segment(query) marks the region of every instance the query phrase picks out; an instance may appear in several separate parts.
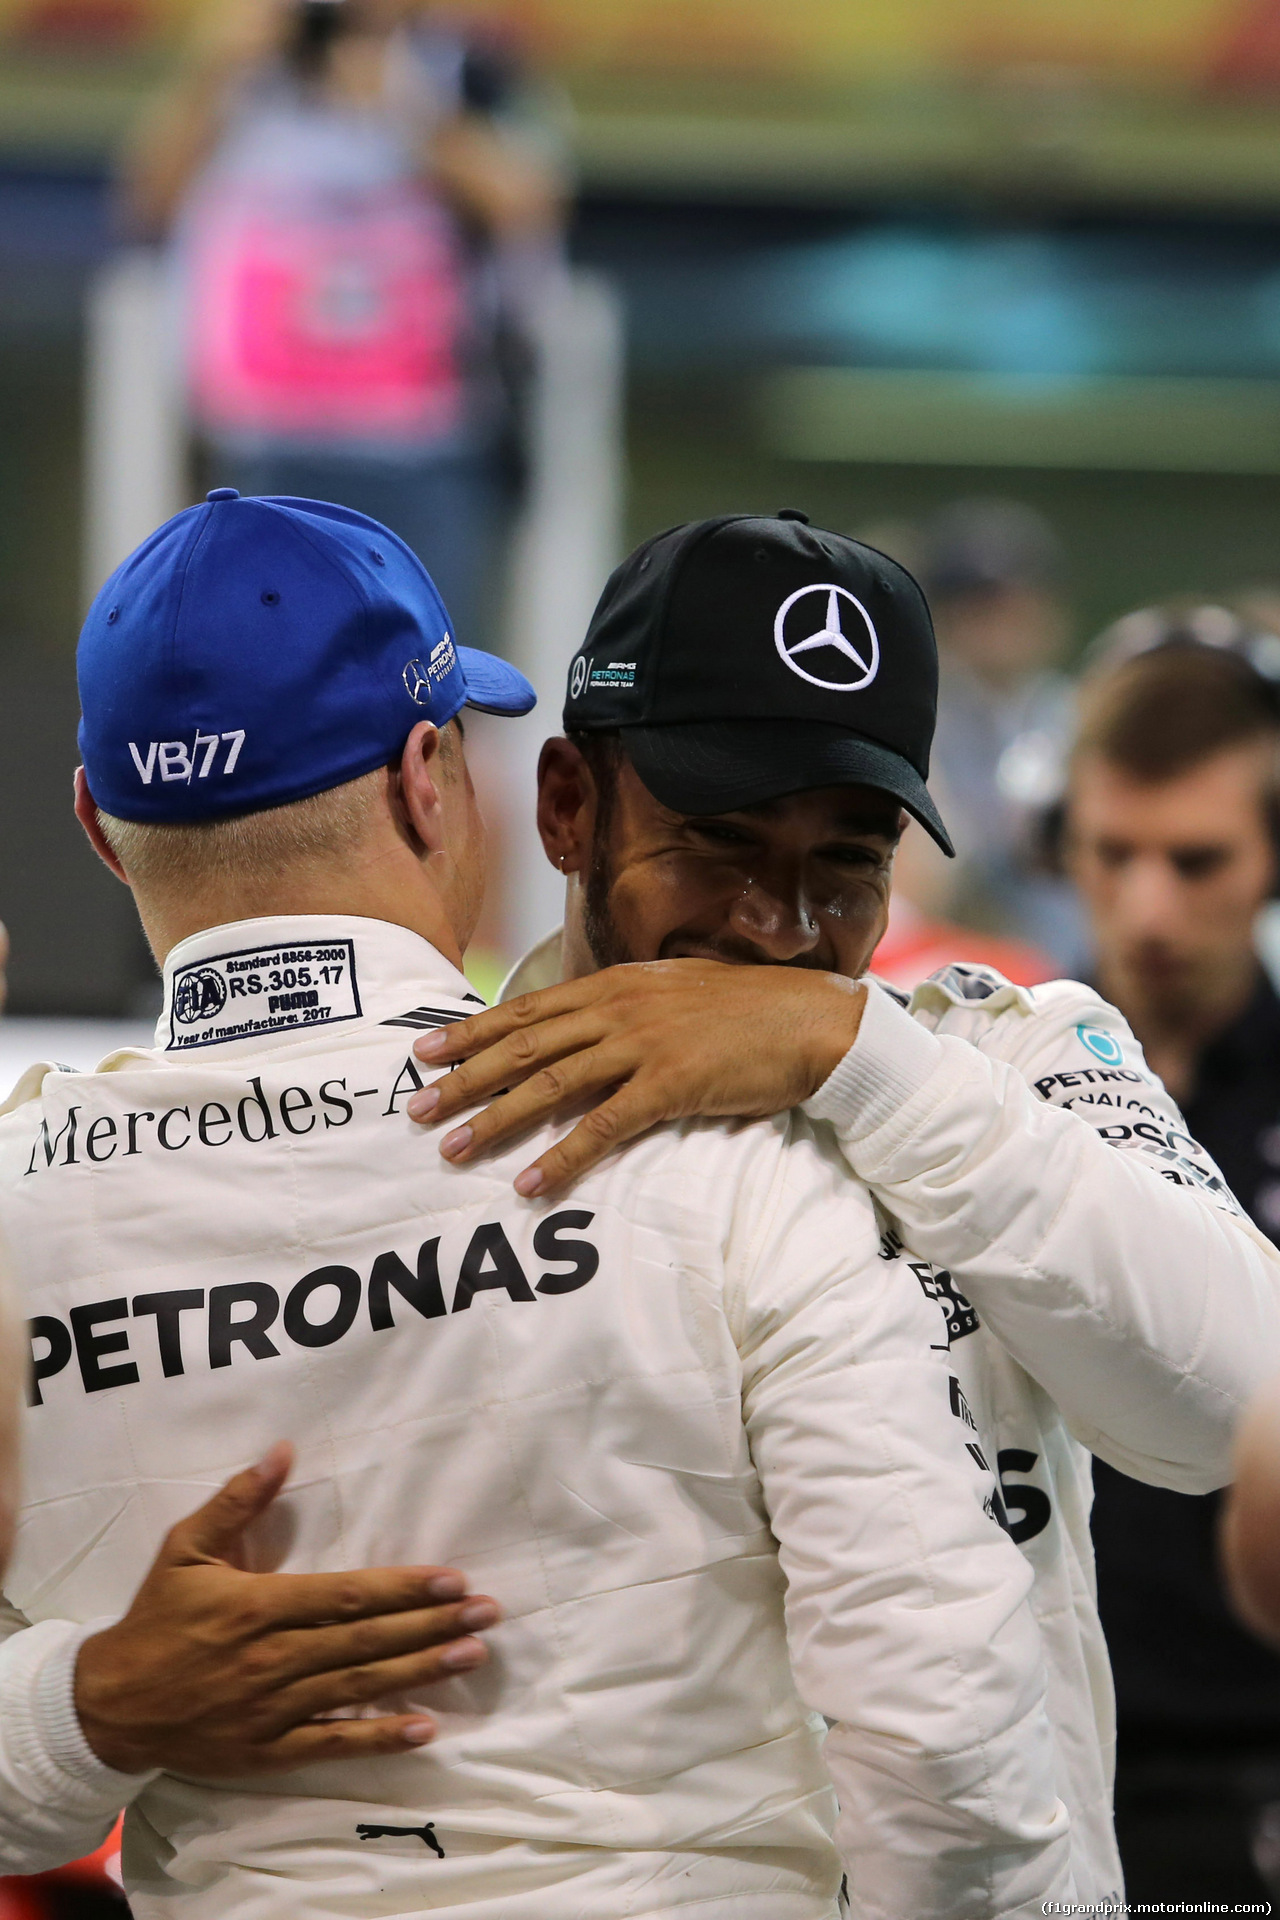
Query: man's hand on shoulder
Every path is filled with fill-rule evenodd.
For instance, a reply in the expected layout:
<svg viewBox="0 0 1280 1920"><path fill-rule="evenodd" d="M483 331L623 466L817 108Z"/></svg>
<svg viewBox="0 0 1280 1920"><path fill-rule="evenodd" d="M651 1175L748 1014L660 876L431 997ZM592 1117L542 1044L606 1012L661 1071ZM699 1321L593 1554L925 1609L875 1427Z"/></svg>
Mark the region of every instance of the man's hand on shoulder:
<svg viewBox="0 0 1280 1920"><path fill-rule="evenodd" d="M159 1769L205 1778L267 1775L324 1760L393 1753L424 1745L435 1735L434 1721L420 1713L332 1719L334 1712L423 1688L481 1665L488 1652L470 1633L497 1623L500 1609L490 1598L467 1595L464 1575L451 1569L402 1567L307 1575L254 1574L237 1565L243 1533L280 1493L292 1463L291 1448L275 1447L259 1467L237 1474L203 1507L173 1527L124 1619L83 1642L75 1670L74 1701L84 1738L102 1764L129 1775Z"/></svg>
<svg viewBox="0 0 1280 1920"><path fill-rule="evenodd" d="M766 1117L802 1103L814 1093L854 1044L867 989L845 977L805 968L737 966L683 959L617 967L515 1000L418 1040L414 1051L425 1064L457 1069L412 1098L407 1111L421 1123L440 1124L486 1100L491 1103L441 1142L444 1157L461 1164L576 1105L591 1101L590 1109L565 1138L519 1175L515 1188L525 1196L546 1195L567 1185L622 1145L660 1123L687 1117Z"/></svg>

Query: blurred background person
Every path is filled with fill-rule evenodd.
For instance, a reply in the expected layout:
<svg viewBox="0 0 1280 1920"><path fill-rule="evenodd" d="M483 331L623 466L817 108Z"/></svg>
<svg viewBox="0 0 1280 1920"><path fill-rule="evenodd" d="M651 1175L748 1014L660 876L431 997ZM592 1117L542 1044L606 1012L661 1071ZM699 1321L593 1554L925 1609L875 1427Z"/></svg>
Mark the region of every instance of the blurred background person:
<svg viewBox="0 0 1280 1920"><path fill-rule="evenodd" d="M1065 830L1065 860L1085 907L1096 954L1093 983L1122 1010L1199 1138L1260 1230L1280 1242L1280 1000L1257 955L1254 927L1276 884L1280 711L1276 683L1253 662L1272 660L1274 637L1253 632L1223 607L1146 611L1120 622L1099 644L1100 659L1082 686L1080 722L1070 761ZM1270 1804L1280 1801L1280 1659L1234 1620L1223 1598L1216 1543L1221 1496L1191 1497L1139 1484L1095 1461L1094 1535L1101 1616L1113 1662L1118 1712L1117 1831L1130 1901L1267 1898L1256 1860ZM1124 1125L1127 1091L1103 1089Z"/></svg>
<svg viewBox="0 0 1280 1920"><path fill-rule="evenodd" d="M1079 973L1085 952L1082 923L1071 891L1043 867L1033 830L1041 809L1057 788L1073 713L1072 686L1060 664L1069 635L1069 617L1060 582L1062 553L1047 519L1026 505L1006 500L961 499L938 513L922 530L922 578L933 613L941 660L939 721L933 759L951 806L958 859L953 898L964 921L1022 938L1048 952L1059 974Z"/></svg>
<svg viewBox="0 0 1280 1920"><path fill-rule="evenodd" d="M561 173L505 43L479 38L417 0L241 0L203 13L187 67L142 123L123 171L127 215L140 234L174 239L191 416L211 447L216 478L250 492L337 500L393 526L429 566L467 644L494 621L501 545L519 467L519 409L529 306L558 246L564 191Z"/></svg>

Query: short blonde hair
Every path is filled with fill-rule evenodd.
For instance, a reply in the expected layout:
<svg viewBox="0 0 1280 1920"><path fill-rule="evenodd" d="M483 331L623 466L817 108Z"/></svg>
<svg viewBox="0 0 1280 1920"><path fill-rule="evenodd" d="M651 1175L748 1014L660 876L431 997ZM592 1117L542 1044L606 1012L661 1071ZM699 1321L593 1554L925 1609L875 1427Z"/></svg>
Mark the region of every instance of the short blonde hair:
<svg viewBox="0 0 1280 1920"><path fill-rule="evenodd" d="M263 883L291 867L317 860L353 855L361 844L388 774L382 768L338 787L282 807L191 824L156 824L127 821L97 810L98 826L131 882L149 889L237 882Z"/></svg>

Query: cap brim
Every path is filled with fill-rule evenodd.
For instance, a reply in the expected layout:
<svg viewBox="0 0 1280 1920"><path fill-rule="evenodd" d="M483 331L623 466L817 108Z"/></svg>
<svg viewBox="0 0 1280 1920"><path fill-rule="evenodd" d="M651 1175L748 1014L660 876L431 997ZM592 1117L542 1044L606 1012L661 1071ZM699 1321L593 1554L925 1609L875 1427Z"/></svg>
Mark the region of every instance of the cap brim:
<svg viewBox="0 0 1280 1920"><path fill-rule="evenodd" d="M525 676L507 662L487 653L459 646L458 656L467 691L466 705L481 711L508 716L518 716L530 712L536 704L537 694Z"/></svg>
<svg viewBox="0 0 1280 1920"><path fill-rule="evenodd" d="M622 741L641 781L663 805L688 815L732 812L796 792L834 785L867 785L892 795L927 831L947 856L954 857L954 848L921 775L900 753L838 726L807 722L726 721L623 728Z"/></svg>

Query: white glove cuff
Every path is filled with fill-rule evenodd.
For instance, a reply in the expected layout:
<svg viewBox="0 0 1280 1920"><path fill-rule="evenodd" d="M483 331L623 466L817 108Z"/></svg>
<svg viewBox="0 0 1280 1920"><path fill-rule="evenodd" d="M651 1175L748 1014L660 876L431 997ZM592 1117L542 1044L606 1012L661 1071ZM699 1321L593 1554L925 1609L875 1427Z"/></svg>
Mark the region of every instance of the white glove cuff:
<svg viewBox="0 0 1280 1920"><path fill-rule="evenodd" d="M867 981L867 999L856 1040L834 1071L803 1107L809 1117L832 1124L843 1139L859 1140L868 1136L900 1112L938 1070L947 1055L943 1045L873 981Z"/></svg>
<svg viewBox="0 0 1280 1920"><path fill-rule="evenodd" d="M7 1746L15 1763L37 1783L57 1809L77 1818L113 1813L130 1802L155 1775L154 1771L138 1775L122 1774L103 1764L87 1744L74 1706L74 1680L79 1651L85 1640L114 1622L106 1618L81 1627L53 1620L25 1629L6 1644L8 1663L3 1689Z"/></svg>

